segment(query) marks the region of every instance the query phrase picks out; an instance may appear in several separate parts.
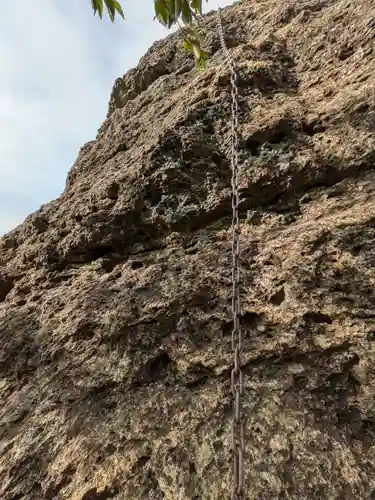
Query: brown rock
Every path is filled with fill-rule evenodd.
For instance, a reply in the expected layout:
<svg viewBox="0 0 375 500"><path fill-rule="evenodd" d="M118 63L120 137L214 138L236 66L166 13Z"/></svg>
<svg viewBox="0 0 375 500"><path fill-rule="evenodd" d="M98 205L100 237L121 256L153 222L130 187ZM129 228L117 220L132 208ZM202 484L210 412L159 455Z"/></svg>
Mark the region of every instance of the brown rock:
<svg viewBox="0 0 375 500"><path fill-rule="evenodd" d="M222 500L230 495L231 471L230 433L232 412L229 377L231 365L230 112L229 73L219 46L215 12L204 18L210 59L206 72L195 71L193 59L182 51L178 32L155 44L141 60L139 66L117 81L110 100L109 113L95 140L85 145L70 172L65 192L0 240L0 497L5 500L107 500ZM239 67L241 174L246 187L241 205L242 323L245 336L246 487L249 500L375 499L375 195L374 0L295 0L286 2L257 0L238 4L224 10L225 39Z"/></svg>

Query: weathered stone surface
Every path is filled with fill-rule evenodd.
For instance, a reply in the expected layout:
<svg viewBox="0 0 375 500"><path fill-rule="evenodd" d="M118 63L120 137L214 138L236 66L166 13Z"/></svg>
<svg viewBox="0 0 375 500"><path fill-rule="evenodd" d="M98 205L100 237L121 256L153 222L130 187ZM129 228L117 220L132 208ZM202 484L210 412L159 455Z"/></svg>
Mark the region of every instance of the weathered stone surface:
<svg viewBox="0 0 375 500"><path fill-rule="evenodd" d="M108 115L95 140L85 145L69 174L66 189L59 199L46 205L0 241L0 497L5 500L61 499L78 500L220 500L228 498L231 478L229 373L231 368L230 115L229 75L219 45L214 12L205 19L211 61L206 72L196 72L193 62L180 48L177 33L154 45L136 68L118 80L112 93ZM245 335L247 486L249 500L375 499L375 139L374 54L375 2L371 0L291 0L240 3L224 11L226 39L240 72L240 126L242 178L249 183L242 206L241 260L243 273L242 323Z"/></svg>

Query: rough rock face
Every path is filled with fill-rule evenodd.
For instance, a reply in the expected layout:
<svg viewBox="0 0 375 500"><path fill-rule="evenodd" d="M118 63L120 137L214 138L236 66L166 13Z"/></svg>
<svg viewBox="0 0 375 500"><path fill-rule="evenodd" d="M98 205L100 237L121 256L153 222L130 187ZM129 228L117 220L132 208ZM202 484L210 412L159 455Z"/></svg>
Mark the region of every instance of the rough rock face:
<svg viewBox="0 0 375 500"><path fill-rule="evenodd" d="M231 365L230 128L229 74L219 47L215 12L205 18L207 44L211 55L208 70L198 73L191 58L182 51L178 33L154 45L136 68L117 81L111 96L109 113L96 138L81 149L62 196L28 217L23 224L0 240L0 498L4 500L149 500L227 500L231 481L230 433L232 409L229 379ZM248 183L241 210L242 324L245 333L246 419L246 480L249 500L375 499L375 71L375 0L261 0L244 2L226 9L223 17L227 43L239 67L241 160L242 176Z"/></svg>

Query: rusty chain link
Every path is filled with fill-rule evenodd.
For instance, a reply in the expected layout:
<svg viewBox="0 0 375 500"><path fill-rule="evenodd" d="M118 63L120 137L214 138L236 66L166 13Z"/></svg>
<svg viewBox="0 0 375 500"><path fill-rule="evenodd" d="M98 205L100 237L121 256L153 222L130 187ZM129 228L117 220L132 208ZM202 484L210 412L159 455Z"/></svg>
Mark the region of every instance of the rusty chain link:
<svg viewBox="0 0 375 500"><path fill-rule="evenodd" d="M231 136L232 202L232 299L233 324L232 339L232 346L234 353L234 366L231 373L231 388L234 400L234 407L232 429L233 476L232 500L245 500L244 479L244 451L245 447L244 430L244 417L242 411L242 401L244 393L244 379L241 367L241 358L243 346L243 338L240 326L240 264L239 260L240 242L239 207L240 198L239 193L238 143L238 92L236 67L225 43L221 14L222 9L218 8L218 30L221 46L231 73L231 95L232 99Z"/></svg>

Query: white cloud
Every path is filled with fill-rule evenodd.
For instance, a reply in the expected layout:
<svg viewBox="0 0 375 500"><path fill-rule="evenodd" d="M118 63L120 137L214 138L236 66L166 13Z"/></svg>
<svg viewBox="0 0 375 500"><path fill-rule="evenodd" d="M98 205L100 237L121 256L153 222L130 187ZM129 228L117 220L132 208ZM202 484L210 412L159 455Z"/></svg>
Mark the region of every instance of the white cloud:
<svg viewBox="0 0 375 500"><path fill-rule="evenodd" d="M141 0L131 5L129 0L122 0L126 21L119 20L112 25L106 16L102 21L97 17L93 17L89 0L33 0L33 2L5 2L0 19L0 142L0 236L23 221L26 216L44 203L59 196L64 188L66 175L76 158L79 148L86 142L93 139L106 114L109 96L114 80L136 65L139 59L154 41L164 37L168 32L153 19L153 0ZM222 0L208 2L207 7L211 9L232 3Z"/></svg>

